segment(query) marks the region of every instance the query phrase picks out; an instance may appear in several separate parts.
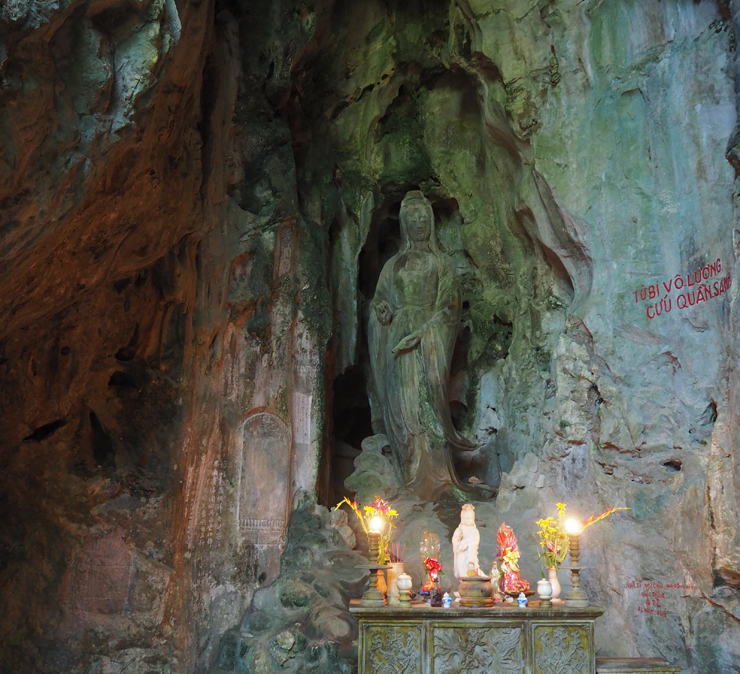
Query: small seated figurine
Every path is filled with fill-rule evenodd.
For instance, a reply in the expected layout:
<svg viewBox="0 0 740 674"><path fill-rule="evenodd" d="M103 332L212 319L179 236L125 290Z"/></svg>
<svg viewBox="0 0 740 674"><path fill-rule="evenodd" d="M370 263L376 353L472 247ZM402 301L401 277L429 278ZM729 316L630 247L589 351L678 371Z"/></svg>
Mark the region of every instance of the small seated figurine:
<svg viewBox="0 0 740 674"><path fill-rule="evenodd" d="M499 572L497 562L494 560L492 564L491 573L491 584L493 588L493 594L492 596L494 603L501 602L502 600L499 590L500 573Z"/></svg>
<svg viewBox="0 0 740 674"><path fill-rule="evenodd" d="M497 534L498 552L497 556L501 564L501 574L500 587L502 592L507 593L514 593L518 594L523 591L528 591L530 587L528 582L520 578L518 563L520 557L520 553L517 540L511 527L509 527L504 523L502 523Z"/></svg>
<svg viewBox="0 0 740 674"><path fill-rule="evenodd" d="M478 573L476 569L475 564L474 562L470 561L468 564L467 576L472 577L478 576Z"/></svg>
<svg viewBox="0 0 740 674"><path fill-rule="evenodd" d="M461 521L454 533L452 539L454 558L454 576L459 579L469 575L471 563L475 572L471 575L479 575L478 550L480 535L475 525L475 513L473 504L465 504L461 510Z"/></svg>

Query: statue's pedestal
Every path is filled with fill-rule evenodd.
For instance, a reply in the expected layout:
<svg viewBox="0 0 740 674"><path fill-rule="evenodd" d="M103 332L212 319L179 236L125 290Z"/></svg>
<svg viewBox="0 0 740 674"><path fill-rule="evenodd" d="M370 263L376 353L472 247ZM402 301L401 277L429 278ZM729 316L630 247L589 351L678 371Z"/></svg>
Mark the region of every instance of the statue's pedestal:
<svg viewBox="0 0 740 674"><path fill-rule="evenodd" d="M605 612L600 607L570 608L560 605L542 609L534 600L529 607L522 609L515 605L499 605L487 608L432 608L424 604L405 609L392 607L366 608L353 601L350 610L360 621L359 650L359 674L379 674L387 672L402 672L409 674L549 674L566 671L570 674L596 674L593 636L594 620Z"/></svg>

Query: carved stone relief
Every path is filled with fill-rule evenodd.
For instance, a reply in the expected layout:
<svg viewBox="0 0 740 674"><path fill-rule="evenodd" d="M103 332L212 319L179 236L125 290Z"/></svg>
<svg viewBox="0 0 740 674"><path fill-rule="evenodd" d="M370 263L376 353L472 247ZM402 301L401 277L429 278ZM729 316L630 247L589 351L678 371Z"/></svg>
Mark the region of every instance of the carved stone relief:
<svg viewBox="0 0 740 674"><path fill-rule="evenodd" d="M421 652L423 628L421 624L387 625L371 625L367 627L366 639L365 664L364 673L369 674L422 674Z"/></svg>
<svg viewBox="0 0 740 674"><path fill-rule="evenodd" d="M534 629L534 674L592 674L589 644L590 640L588 631L586 627L572 625L566 626L536 625Z"/></svg>
<svg viewBox="0 0 740 674"><path fill-rule="evenodd" d="M276 577L280 567L280 556L283 550L288 511L292 502L291 484L292 444L290 429L283 419L267 410L257 410L246 418L243 424L236 517L236 525L240 542L247 545L254 559L256 575L265 572L267 580Z"/></svg>
<svg viewBox="0 0 740 674"><path fill-rule="evenodd" d="M499 674L521 674L523 670L522 637L520 628L498 628L444 627L434 629L433 646L433 670L435 674L488 674L493 671Z"/></svg>

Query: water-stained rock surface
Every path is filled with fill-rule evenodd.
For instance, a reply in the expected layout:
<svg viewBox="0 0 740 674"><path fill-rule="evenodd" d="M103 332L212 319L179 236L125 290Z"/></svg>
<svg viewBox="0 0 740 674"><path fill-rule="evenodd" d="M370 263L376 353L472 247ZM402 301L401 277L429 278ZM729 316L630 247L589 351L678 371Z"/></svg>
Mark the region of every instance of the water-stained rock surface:
<svg viewBox="0 0 740 674"><path fill-rule="evenodd" d="M538 579L535 519L552 514L558 500L584 517L614 505L631 507L584 534L585 591L608 611L597 623L597 650L612 656L662 655L696 674L737 671L740 574L735 186L738 167L736 1L438 0L344 1L262 0L9 0L0 6L0 596L0 671L76 673L352 671L356 627L345 606L361 590L355 557L324 509L352 491L395 495L399 488L384 459L381 418L369 374L366 318L380 270L401 244L397 213L405 191L420 188L434 205L440 247L454 262L464 304L449 386L452 422L478 449L454 456L457 474L494 486L495 498L476 504L485 559L501 520L515 527L529 581ZM399 495L399 538L413 551L425 525L447 540L457 516L450 502L428 503Z"/></svg>

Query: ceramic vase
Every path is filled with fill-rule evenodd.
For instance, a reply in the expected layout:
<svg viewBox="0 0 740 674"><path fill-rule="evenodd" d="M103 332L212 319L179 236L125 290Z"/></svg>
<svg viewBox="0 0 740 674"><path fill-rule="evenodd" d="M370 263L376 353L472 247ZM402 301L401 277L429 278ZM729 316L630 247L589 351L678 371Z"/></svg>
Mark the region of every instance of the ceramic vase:
<svg viewBox="0 0 740 674"><path fill-rule="evenodd" d="M548 580L550 584L552 589L552 593L551 600L554 603L559 603L563 600L559 599L561 592L561 587L558 578L558 567L551 567L547 569L548 575Z"/></svg>
<svg viewBox="0 0 740 674"><path fill-rule="evenodd" d="M398 580L401 575L404 574L404 566L402 562L391 563L391 568L387 570L387 584L388 588L387 592L388 600L388 605L395 606L400 605L400 594L398 586Z"/></svg>
<svg viewBox="0 0 740 674"><path fill-rule="evenodd" d="M386 595L388 588L385 574L381 569L377 574L377 588L382 594Z"/></svg>

